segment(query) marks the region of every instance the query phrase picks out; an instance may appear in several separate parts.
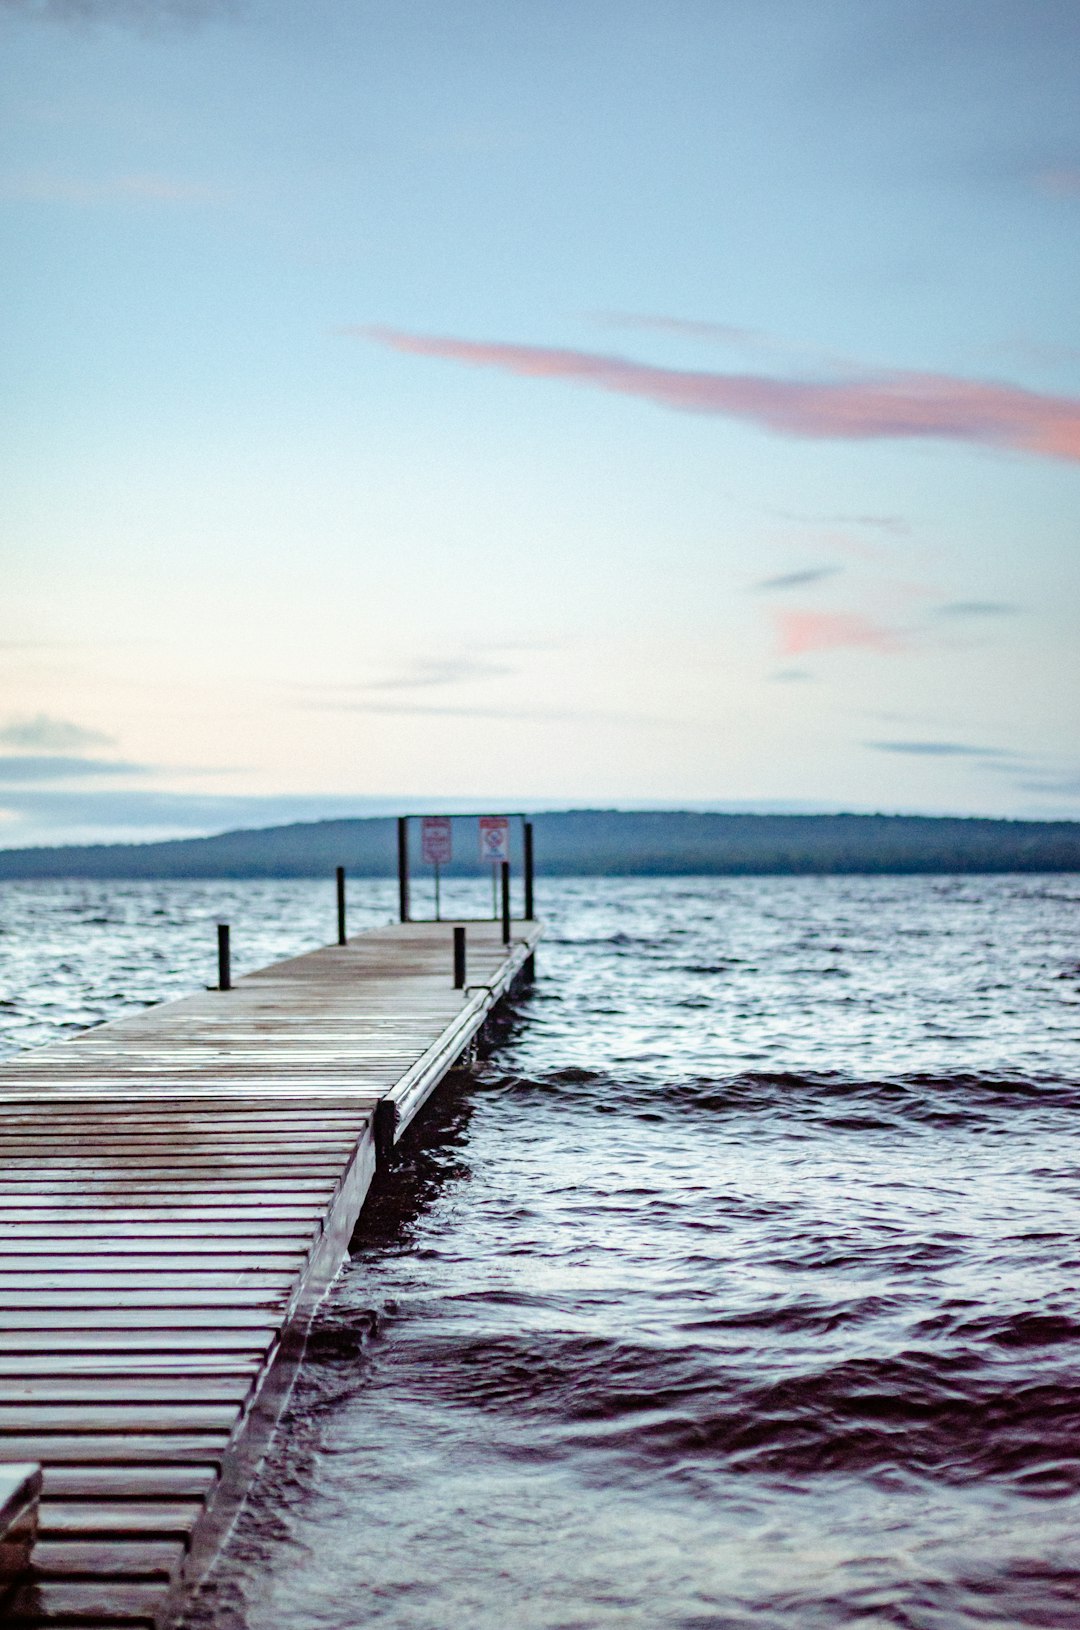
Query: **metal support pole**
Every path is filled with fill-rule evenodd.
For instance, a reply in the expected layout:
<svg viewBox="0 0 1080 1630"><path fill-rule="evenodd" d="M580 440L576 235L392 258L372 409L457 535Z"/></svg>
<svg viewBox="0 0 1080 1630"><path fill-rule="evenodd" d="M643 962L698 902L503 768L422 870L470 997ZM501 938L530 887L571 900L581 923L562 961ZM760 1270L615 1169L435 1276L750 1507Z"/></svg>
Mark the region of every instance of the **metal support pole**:
<svg viewBox="0 0 1080 1630"><path fill-rule="evenodd" d="M231 987L230 929L228 924L218 923L217 928L219 990L227 992Z"/></svg>
<svg viewBox="0 0 1080 1630"><path fill-rule="evenodd" d="M453 929L453 961L454 989L464 989L466 984L466 927L456 924Z"/></svg>
<svg viewBox="0 0 1080 1630"><path fill-rule="evenodd" d="M534 867L533 826L532 822L524 822L524 916L527 921L534 920Z"/></svg>
<svg viewBox="0 0 1080 1630"><path fill-rule="evenodd" d="M399 913L401 922L408 922L410 913L409 890L408 823L407 817L398 817L398 869L399 891Z"/></svg>
<svg viewBox="0 0 1080 1630"><path fill-rule="evenodd" d="M501 866L501 897L502 919L502 943L509 946L511 938L510 893L510 862L502 861Z"/></svg>
<svg viewBox="0 0 1080 1630"><path fill-rule="evenodd" d="M336 869L337 912L338 945L343 946L347 944L346 920L345 868L339 865Z"/></svg>

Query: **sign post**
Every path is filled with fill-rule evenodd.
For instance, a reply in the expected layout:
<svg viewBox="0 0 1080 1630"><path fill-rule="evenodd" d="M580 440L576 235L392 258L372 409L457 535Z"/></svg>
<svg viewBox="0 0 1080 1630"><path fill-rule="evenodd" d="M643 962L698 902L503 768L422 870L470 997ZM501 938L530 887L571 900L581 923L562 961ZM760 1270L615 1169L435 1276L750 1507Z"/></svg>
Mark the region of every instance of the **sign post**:
<svg viewBox="0 0 1080 1630"><path fill-rule="evenodd" d="M493 917L499 918L499 868L510 860L510 827L509 818L505 816L480 816L479 821L480 859L492 865Z"/></svg>
<svg viewBox="0 0 1080 1630"><path fill-rule="evenodd" d="M433 865L434 871L435 897L435 921L441 920L440 881L440 867L449 863L452 857L452 834L450 817L428 816L421 819L422 858L425 864Z"/></svg>

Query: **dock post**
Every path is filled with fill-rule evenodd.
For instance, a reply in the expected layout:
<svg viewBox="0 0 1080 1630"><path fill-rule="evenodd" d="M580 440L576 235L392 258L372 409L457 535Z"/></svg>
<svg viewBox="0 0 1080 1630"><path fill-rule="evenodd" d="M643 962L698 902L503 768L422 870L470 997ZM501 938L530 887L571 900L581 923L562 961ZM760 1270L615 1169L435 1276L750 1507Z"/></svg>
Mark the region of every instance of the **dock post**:
<svg viewBox="0 0 1080 1630"><path fill-rule="evenodd" d="M218 963L219 980L218 989L226 992L232 988L231 981L230 929L228 924L218 923L217 929Z"/></svg>
<svg viewBox="0 0 1080 1630"><path fill-rule="evenodd" d="M524 916L527 921L534 920L534 869L533 824L527 821L524 825Z"/></svg>
<svg viewBox="0 0 1080 1630"><path fill-rule="evenodd" d="M408 849L408 824L407 817L398 817L398 869L399 891L399 914L401 922L407 922L409 918L409 872Z"/></svg>
<svg viewBox="0 0 1080 1630"><path fill-rule="evenodd" d="M455 925L453 929L453 961L454 989L464 989L466 982L466 930L464 926Z"/></svg>
<svg viewBox="0 0 1080 1630"><path fill-rule="evenodd" d="M510 891L510 862L502 861L501 866L501 903L502 925L502 943L509 946L511 938Z"/></svg>
<svg viewBox="0 0 1080 1630"><path fill-rule="evenodd" d="M376 1103L373 1118L373 1134L377 1169L385 1169L392 1157L397 1126L397 1109L392 1099L382 1098Z"/></svg>
<svg viewBox="0 0 1080 1630"><path fill-rule="evenodd" d="M39 1503L42 1487L42 1470L39 1462L21 1462L0 1465L0 1613L6 1617L5 1609L14 1607L12 1599L18 1586L25 1581L31 1565L33 1549L39 1526Z"/></svg>
<svg viewBox="0 0 1080 1630"><path fill-rule="evenodd" d="M345 868L339 865L336 869L337 915L338 946L343 946L347 944L346 920Z"/></svg>

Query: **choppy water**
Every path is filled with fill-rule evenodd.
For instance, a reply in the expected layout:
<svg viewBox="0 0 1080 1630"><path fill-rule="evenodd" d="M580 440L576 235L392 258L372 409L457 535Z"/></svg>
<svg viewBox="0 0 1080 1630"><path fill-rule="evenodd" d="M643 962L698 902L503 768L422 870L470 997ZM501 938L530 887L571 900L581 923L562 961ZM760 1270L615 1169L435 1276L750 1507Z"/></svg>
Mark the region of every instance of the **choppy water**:
<svg viewBox="0 0 1080 1630"><path fill-rule="evenodd" d="M240 1630L477 1630L905 1626L923 1630L1080 1626L1080 877L985 879L712 879L544 884L545 940L536 984L473 1077L453 1079L360 1223L350 1263L324 1306L283 1433L193 1624ZM309 883L18 886L0 898L12 1038L21 1042L211 978L212 920L228 916L248 964L328 937L329 890ZM357 887L354 921L386 919L389 890Z"/></svg>

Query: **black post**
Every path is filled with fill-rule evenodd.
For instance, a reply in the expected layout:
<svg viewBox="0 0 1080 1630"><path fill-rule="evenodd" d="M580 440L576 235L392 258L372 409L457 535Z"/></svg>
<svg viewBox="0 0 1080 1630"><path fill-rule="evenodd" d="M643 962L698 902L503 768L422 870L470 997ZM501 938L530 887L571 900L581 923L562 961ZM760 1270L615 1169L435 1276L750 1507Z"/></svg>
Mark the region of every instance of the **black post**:
<svg viewBox="0 0 1080 1630"><path fill-rule="evenodd" d="M219 984L218 988L222 991L227 991L231 989L230 931L229 924L218 923L217 930Z"/></svg>
<svg viewBox="0 0 1080 1630"><path fill-rule="evenodd" d="M504 945L509 945L511 940L510 893L510 863L504 860L501 864L501 896L502 918L502 941Z"/></svg>
<svg viewBox="0 0 1080 1630"><path fill-rule="evenodd" d="M384 1170L392 1161L397 1128L397 1112L395 1104L391 1099L383 1098L376 1103L373 1116L373 1136L377 1169Z"/></svg>
<svg viewBox="0 0 1080 1630"><path fill-rule="evenodd" d="M533 826L531 822L524 822L524 916L527 921L532 921L534 917L534 869Z"/></svg>
<svg viewBox="0 0 1080 1630"><path fill-rule="evenodd" d="M455 925L453 929L453 955L454 989L464 989L466 984L466 930L464 926Z"/></svg>
<svg viewBox="0 0 1080 1630"><path fill-rule="evenodd" d="M336 869L337 912L338 943L340 947L347 944L346 920L345 868L339 865Z"/></svg>
<svg viewBox="0 0 1080 1630"><path fill-rule="evenodd" d="M398 817L398 858L399 904L400 921L404 923L409 920L409 871L408 848L408 817Z"/></svg>

